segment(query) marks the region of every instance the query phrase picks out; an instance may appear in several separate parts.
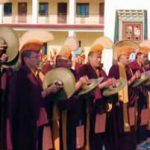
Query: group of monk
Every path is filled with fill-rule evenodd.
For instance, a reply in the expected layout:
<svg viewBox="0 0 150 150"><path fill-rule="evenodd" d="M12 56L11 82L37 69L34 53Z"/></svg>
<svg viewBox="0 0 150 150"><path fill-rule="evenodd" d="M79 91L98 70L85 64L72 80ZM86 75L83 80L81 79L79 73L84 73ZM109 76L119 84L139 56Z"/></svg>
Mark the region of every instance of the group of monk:
<svg viewBox="0 0 150 150"><path fill-rule="evenodd" d="M19 52L20 54L21 63L17 71L12 69L12 67L3 65L3 63L7 61L7 56L3 52L3 44L0 45L0 118L0 150L78 150L103 150L103 146L107 150L136 150L136 145L147 139L150 135L149 100L149 86L142 84L136 87L131 86L142 76L140 75L150 69L149 67L146 67L145 63L148 59L148 54L150 50L148 47L139 47L134 61L129 61L129 56L134 50L133 48L127 45L121 47L117 50L115 63L112 66L108 74L104 71L101 65L101 58L104 47L100 44L96 44L91 47L88 54L87 63L81 65L75 70L72 69L71 52L68 46L62 48L55 59L55 68L63 67L69 69L74 74L76 81L74 94L69 99L65 99L57 102L53 99L53 95L61 90L62 87L57 84L51 84L48 88L44 89L42 87L42 79L40 78L38 66L39 66L41 59L40 51L44 44L31 41L24 45ZM91 79L97 79L103 76L103 81L99 84L97 88L91 92L82 95L78 94L84 85L88 84ZM110 88L116 87L119 79L126 80L126 85L116 94L108 96L103 96L103 89ZM45 74L53 68L49 67L43 74ZM67 125L63 125L65 121Z"/></svg>

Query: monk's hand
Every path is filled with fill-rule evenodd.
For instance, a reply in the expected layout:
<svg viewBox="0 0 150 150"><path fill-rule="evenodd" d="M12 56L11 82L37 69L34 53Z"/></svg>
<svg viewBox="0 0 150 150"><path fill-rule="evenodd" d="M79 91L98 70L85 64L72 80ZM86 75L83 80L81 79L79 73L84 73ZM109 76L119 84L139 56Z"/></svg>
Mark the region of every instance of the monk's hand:
<svg viewBox="0 0 150 150"><path fill-rule="evenodd" d="M113 90L114 87L112 85L108 87L110 90Z"/></svg>
<svg viewBox="0 0 150 150"><path fill-rule="evenodd" d="M88 76L83 76L81 77L80 77L79 81L78 81L80 86L82 86L89 83L89 79Z"/></svg>
<svg viewBox="0 0 150 150"><path fill-rule="evenodd" d="M0 58L0 61L4 63L5 62L7 61L8 57L6 54L2 54Z"/></svg>
<svg viewBox="0 0 150 150"><path fill-rule="evenodd" d="M136 79L140 78L141 76L141 74L139 70L135 72L135 75Z"/></svg>
<svg viewBox="0 0 150 150"><path fill-rule="evenodd" d="M79 81L81 84L82 85L88 84L89 83L89 79L88 76L84 76L80 78Z"/></svg>
<svg viewBox="0 0 150 150"><path fill-rule="evenodd" d="M47 88L48 95L49 94L54 94L58 92L58 91L63 87L57 84L53 84Z"/></svg>
<svg viewBox="0 0 150 150"><path fill-rule="evenodd" d="M140 71L136 71L132 77L131 79L133 83L134 80L135 82L135 80L140 78L141 76L141 75Z"/></svg>
<svg viewBox="0 0 150 150"><path fill-rule="evenodd" d="M118 86L118 82L115 78L111 78L112 80L112 85L110 86L114 87L117 87Z"/></svg>
<svg viewBox="0 0 150 150"><path fill-rule="evenodd" d="M115 78L111 78L111 82L109 86L107 87L111 90L116 87L117 87L118 83L118 82Z"/></svg>
<svg viewBox="0 0 150 150"><path fill-rule="evenodd" d="M130 79L129 81L128 79L128 85L131 85L133 82L141 77L141 75L140 71L136 71Z"/></svg>
<svg viewBox="0 0 150 150"><path fill-rule="evenodd" d="M113 85L113 81L112 78L110 78L108 79L99 85L103 86L101 88L109 87Z"/></svg>
<svg viewBox="0 0 150 150"><path fill-rule="evenodd" d="M80 77L80 78L76 84L75 88L77 89L75 90L78 90L83 86L89 83L89 79L88 76L84 76Z"/></svg>

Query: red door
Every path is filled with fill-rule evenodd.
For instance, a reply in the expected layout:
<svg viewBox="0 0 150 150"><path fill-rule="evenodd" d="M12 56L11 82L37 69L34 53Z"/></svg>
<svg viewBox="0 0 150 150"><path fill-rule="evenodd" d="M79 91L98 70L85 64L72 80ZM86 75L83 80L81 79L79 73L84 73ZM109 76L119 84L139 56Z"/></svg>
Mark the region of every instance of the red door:
<svg viewBox="0 0 150 150"><path fill-rule="evenodd" d="M122 35L123 38L121 39L126 40L132 40L139 41L143 40L143 26L142 22L123 22L123 26L122 31L123 34Z"/></svg>

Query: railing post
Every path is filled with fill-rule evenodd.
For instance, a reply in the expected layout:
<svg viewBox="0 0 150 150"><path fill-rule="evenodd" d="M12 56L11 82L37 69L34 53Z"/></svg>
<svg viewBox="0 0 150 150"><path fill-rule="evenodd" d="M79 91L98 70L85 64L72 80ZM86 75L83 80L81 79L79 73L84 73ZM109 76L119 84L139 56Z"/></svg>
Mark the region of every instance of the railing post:
<svg viewBox="0 0 150 150"><path fill-rule="evenodd" d="M32 0L32 24L37 24L38 22L38 16L39 6L38 2L40 1L37 0Z"/></svg>
<svg viewBox="0 0 150 150"><path fill-rule="evenodd" d="M0 3L0 24L4 23L3 22L3 12L4 4L2 3Z"/></svg>
<svg viewBox="0 0 150 150"><path fill-rule="evenodd" d="M67 24L72 25L76 24L75 23L76 9L76 0L69 0L69 14L67 22ZM70 36L74 36L75 34L73 30L69 30L68 35Z"/></svg>

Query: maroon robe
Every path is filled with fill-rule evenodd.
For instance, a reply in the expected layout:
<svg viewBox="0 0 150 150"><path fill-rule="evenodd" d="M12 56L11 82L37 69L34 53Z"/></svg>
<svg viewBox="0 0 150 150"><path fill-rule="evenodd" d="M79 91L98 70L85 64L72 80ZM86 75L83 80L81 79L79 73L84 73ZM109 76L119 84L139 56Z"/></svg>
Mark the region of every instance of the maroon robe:
<svg viewBox="0 0 150 150"><path fill-rule="evenodd" d="M48 62L42 66L42 70L41 70L44 75L53 68L52 67L50 64L50 62Z"/></svg>
<svg viewBox="0 0 150 150"><path fill-rule="evenodd" d="M54 114L53 110L54 106L57 106L59 110L59 127L60 145L60 149L63 150L66 146L67 150L76 150L77 148L77 128L80 127L84 127L84 132L85 130L85 118L86 120L85 114L86 116L85 102L83 98L81 100L79 95L77 95L78 93L77 91L72 97L66 100L55 101L55 100L52 95L46 98L46 108L50 121L50 125L53 131L54 127L52 121ZM64 134L63 129L64 131L62 124L64 123L64 119L62 114L64 113L65 110L67 115L66 128L66 145L64 142L63 135ZM76 72L77 71L70 69L71 71L74 75L76 78ZM78 149L82 149L85 145L85 137L83 141L83 146L81 145L82 146ZM53 134L55 134L54 132ZM65 144L65 146L63 145Z"/></svg>
<svg viewBox="0 0 150 150"><path fill-rule="evenodd" d="M131 131L129 132L124 132L123 126L124 128L123 113L123 103L119 101L118 96L118 94L114 95L109 98L112 99L112 103L113 105L112 109L109 114L108 123L108 141L109 145L108 150L135 150L136 148L136 146L135 131L133 126L133 130L131 126ZM134 107L135 103L137 99L136 98L135 91L133 91L132 87L129 86L128 89L129 100L127 108L127 111L129 111L129 108ZM119 72L119 68L118 64L114 64L110 69L109 73L109 77L117 79L121 78L120 77ZM126 69L127 80L131 78L132 75L129 68L127 66ZM129 114L128 114L129 116L131 115Z"/></svg>
<svg viewBox="0 0 150 150"><path fill-rule="evenodd" d="M67 100L62 101L59 103L60 113L62 114L63 111L67 111L67 139L66 144L67 150L76 150L79 145L79 148L77 149L83 149L83 148L85 145L85 136L83 140L83 145L81 144L80 146L80 141L78 146L78 139L76 138L79 138L78 131L77 131L79 127L81 129L83 126L82 135L84 136L85 128L86 111L84 98L81 95L81 98L78 94L78 92L75 92L73 96ZM76 81L78 80L77 77L76 70L69 69L71 70L71 71L74 75L76 79ZM62 135L62 125L61 127L61 145L63 148ZM63 119L61 116L60 120L61 124L62 124ZM64 149L62 148L61 148L62 150Z"/></svg>
<svg viewBox="0 0 150 150"><path fill-rule="evenodd" d="M41 96L41 94L42 88L41 83L31 72L26 66L22 66L16 73L13 78L11 82L11 88L9 96L9 116L8 116L10 120L12 133L12 138L13 150L37 150L38 148L38 126L37 122L39 118L41 108L43 108L43 100Z"/></svg>
<svg viewBox="0 0 150 150"><path fill-rule="evenodd" d="M137 104L138 115L137 126L137 142L139 143L145 140L146 140L147 136L146 126L142 126L140 125L142 117L141 119L140 115L141 116L142 109L143 111L146 107L147 109L147 88L144 86L142 85L136 88L136 92L138 95L139 96ZM135 71L140 71L142 74L145 70L144 66L140 66L137 62L136 60L132 62L129 65L133 73L137 72Z"/></svg>
<svg viewBox="0 0 150 150"><path fill-rule="evenodd" d="M130 69L131 68L133 72L133 75L136 71L140 71L141 73L145 71L144 66L140 66L137 62L136 60L132 62L129 64Z"/></svg>
<svg viewBox="0 0 150 150"><path fill-rule="evenodd" d="M7 142L6 137L7 139L6 132L6 120L7 116L8 100L8 96L10 87L10 83L9 83L11 78L13 75L13 70L10 68L2 68L4 69L0 70L0 149L5 149L3 150L7 149Z"/></svg>
<svg viewBox="0 0 150 150"><path fill-rule="evenodd" d="M102 148L105 143L105 131L100 133L101 132L97 133L95 132L96 120L96 116L105 114L106 116L107 108L107 101L102 95L101 90L97 89L92 97L91 96L89 100L90 114L90 138L89 136L90 142L90 149L93 150L102 150ZM89 79L95 79L99 77L104 77L104 82L107 78L106 74L100 67L98 70L99 75L97 75L95 71L90 64L85 64L81 66L78 71L78 78L83 77L81 76L87 75ZM102 122L98 122L99 126L100 128L101 124L103 124Z"/></svg>

